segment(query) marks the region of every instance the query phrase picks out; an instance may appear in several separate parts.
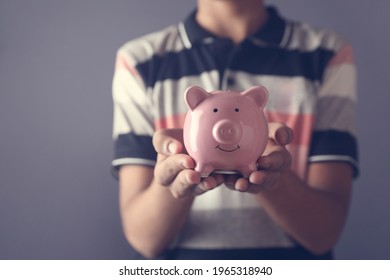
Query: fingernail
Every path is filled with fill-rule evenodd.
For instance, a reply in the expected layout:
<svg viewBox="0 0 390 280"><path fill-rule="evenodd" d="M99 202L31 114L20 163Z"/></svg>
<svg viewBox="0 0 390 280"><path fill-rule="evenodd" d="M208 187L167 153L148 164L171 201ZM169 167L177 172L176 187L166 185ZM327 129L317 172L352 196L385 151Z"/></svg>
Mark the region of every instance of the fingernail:
<svg viewBox="0 0 390 280"><path fill-rule="evenodd" d="M176 143L172 142L168 144L168 151L173 154L176 153L177 149L177 147Z"/></svg>
<svg viewBox="0 0 390 280"><path fill-rule="evenodd" d="M264 162L260 164L261 167L266 169L270 167L271 166L270 162Z"/></svg>
<svg viewBox="0 0 390 280"><path fill-rule="evenodd" d="M203 189L206 190L210 189L210 184L206 181L204 181L199 184L201 184Z"/></svg>
<svg viewBox="0 0 390 280"><path fill-rule="evenodd" d="M186 169L188 168L192 168L191 167L186 159L183 159L181 162L182 167Z"/></svg>
<svg viewBox="0 0 390 280"><path fill-rule="evenodd" d="M288 129L282 128L284 129L281 129L279 133L280 137L279 140L281 141L278 143L284 145L290 142L290 134Z"/></svg>
<svg viewBox="0 0 390 280"><path fill-rule="evenodd" d="M272 165L271 164L266 157L262 157L258 162L257 167L260 168L268 168Z"/></svg>
<svg viewBox="0 0 390 280"><path fill-rule="evenodd" d="M292 131L290 129L286 129L285 131L286 137L286 143L290 143L292 140Z"/></svg>

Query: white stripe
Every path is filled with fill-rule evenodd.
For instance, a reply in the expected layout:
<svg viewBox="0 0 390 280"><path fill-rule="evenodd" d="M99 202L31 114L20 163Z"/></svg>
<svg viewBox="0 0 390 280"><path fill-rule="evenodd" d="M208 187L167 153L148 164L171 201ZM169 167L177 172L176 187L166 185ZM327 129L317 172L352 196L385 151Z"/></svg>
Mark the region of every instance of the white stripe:
<svg viewBox="0 0 390 280"><path fill-rule="evenodd" d="M142 135L152 135L154 132L154 128L153 107L148 96L145 93L142 81L124 69L120 69L115 72L113 80L113 87L114 113L113 138L116 139L120 134L124 134L131 132Z"/></svg>
<svg viewBox="0 0 390 280"><path fill-rule="evenodd" d="M129 60L131 64L135 65L146 61L150 59L153 55L162 56L169 52L180 52L186 47L183 43L180 32L177 25L172 25L157 32L151 33L141 37L129 41L122 45L118 52L122 52L126 55Z"/></svg>
<svg viewBox="0 0 390 280"><path fill-rule="evenodd" d="M255 208L237 209L229 209L196 211L192 211L188 220L180 235L177 246L181 248L196 249L218 249L249 248L280 247L288 248L294 245L290 238L277 226L264 210L257 205Z"/></svg>
<svg viewBox="0 0 390 280"><path fill-rule="evenodd" d="M269 98L266 107L267 111L273 111L288 114L313 114L315 109L316 100L317 98L316 93L318 89L318 83L300 76L294 77L287 77L271 75L253 75L246 72L240 72L230 72L231 77L233 77L236 82L234 86L237 91L242 91L254 85L263 85L269 90Z"/></svg>
<svg viewBox="0 0 390 280"><path fill-rule="evenodd" d="M338 33L322 28L316 28L310 25L305 23L295 22L290 42L286 47L291 50L298 50L306 52L313 51L320 47L333 51L337 51L342 45L346 44L346 42Z"/></svg>
<svg viewBox="0 0 390 280"><path fill-rule="evenodd" d="M234 88L229 88L239 91L243 91L254 85L262 85L266 87L270 93L269 99L267 105L266 110L289 114L314 114L317 95L318 84L303 77L287 77L267 75L254 75L244 72L236 72L228 69L226 77L230 75L235 81ZM164 114L157 114L159 119L167 116L185 113L187 109L182 95L187 87L191 85L201 85L205 90L210 91L218 89L219 77L217 69L209 72L204 72L198 76L185 76L177 80L168 79L156 82L155 88L148 88L153 99L152 103L164 107L159 109L159 112ZM179 93L179 95L164 94L168 92ZM224 79L223 88L226 82Z"/></svg>
<svg viewBox="0 0 390 280"><path fill-rule="evenodd" d="M292 23L288 22L286 22L286 25L282 40L281 39L280 47L283 48L287 47L287 44L291 35L292 29Z"/></svg>
<svg viewBox="0 0 390 280"><path fill-rule="evenodd" d="M207 192L197 197L195 201L193 202L192 209L196 211L201 210L212 210L216 211L224 209L224 210L231 209L237 210L242 209L247 209L258 208L259 204L255 197L251 194L247 193L239 193L231 190L224 184L214 189L212 192Z"/></svg>
<svg viewBox="0 0 390 280"><path fill-rule="evenodd" d="M267 46L267 43L264 41L254 37L251 38L251 39L254 44L258 46L263 47Z"/></svg>
<svg viewBox="0 0 390 280"><path fill-rule="evenodd" d="M328 130L330 129L348 132L354 136L356 135L356 102L350 99L334 96L328 96L330 97L321 98L317 104L317 117L315 125L313 130Z"/></svg>
<svg viewBox="0 0 390 280"><path fill-rule="evenodd" d="M112 161L112 166L116 166L128 164L137 165L142 165L155 166L156 162L157 161L145 159L139 158L120 158Z"/></svg>
<svg viewBox="0 0 390 280"><path fill-rule="evenodd" d="M193 46L192 45L189 39L186 31L185 28L184 24L181 21L178 25L179 32L183 41L184 44L187 49L189 49Z"/></svg>
<svg viewBox="0 0 390 280"><path fill-rule="evenodd" d="M331 67L327 67L324 74L323 81L323 85L319 93L319 97L328 96L336 96L341 97L348 98L354 101L358 100L357 99L356 78L356 69L355 65L344 63L343 64L335 65Z"/></svg>
<svg viewBox="0 0 390 280"><path fill-rule="evenodd" d="M308 161L311 162L331 161L345 161L350 163L356 167L356 168L358 167L358 163L356 160L349 156L341 155L316 155L318 156L313 156L309 157Z"/></svg>
<svg viewBox="0 0 390 280"><path fill-rule="evenodd" d="M188 109L184 101L184 93L187 88L192 85L199 85L208 91L216 90L218 87L218 70L211 70L213 71L201 73L200 75L190 76L185 76L177 80L169 79L157 82L153 88L148 88L149 94L152 98L152 103L159 107L152 110L155 110L156 119L164 118L167 116L174 116L174 115L186 113Z"/></svg>

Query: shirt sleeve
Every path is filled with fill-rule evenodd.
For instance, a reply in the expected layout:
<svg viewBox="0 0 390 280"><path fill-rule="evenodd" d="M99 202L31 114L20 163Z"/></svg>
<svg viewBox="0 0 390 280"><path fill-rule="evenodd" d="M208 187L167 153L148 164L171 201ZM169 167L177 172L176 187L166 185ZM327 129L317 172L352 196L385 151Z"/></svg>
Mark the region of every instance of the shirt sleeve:
<svg viewBox="0 0 390 280"><path fill-rule="evenodd" d="M358 151L356 133L355 119L357 98L356 85L356 68L354 62L353 53L351 45L344 45L337 51L329 62L324 72L323 78L318 95L316 113L316 119L309 154L309 162L334 161L342 161L347 162L353 166L355 178L358 174Z"/></svg>
<svg viewBox="0 0 390 280"><path fill-rule="evenodd" d="M114 152L114 158L112 162L113 173L116 177L119 166L126 164L137 164L153 166L155 165L157 155L152 144L152 138L154 131L154 123L153 112L150 98L142 78L136 69L134 59L124 50L120 49L117 54L112 87L113 99L113 130Z"/></svg>

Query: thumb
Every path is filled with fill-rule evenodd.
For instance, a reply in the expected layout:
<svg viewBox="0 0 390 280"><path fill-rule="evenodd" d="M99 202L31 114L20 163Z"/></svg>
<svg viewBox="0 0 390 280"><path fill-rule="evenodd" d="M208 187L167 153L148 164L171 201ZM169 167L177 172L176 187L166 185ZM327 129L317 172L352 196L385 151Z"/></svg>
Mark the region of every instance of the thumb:
<svg viewBox="0 0 390 280"><path fill-rule="evenodd" d="M184 148L183 141L183 130L181 129L160 129L155 132L153 136L153 145L158 154L162 154L167 156L180 153L183 152Z"/></svg>
<svg viewBox="0 0 390 280"><path fill-rule="evenodd" d="M279 144L280 145L284 146L291 143L293 139L293 130L284 124L283 123L275 122L270 122L268 128L269 126L269 138L275 140L275 142Z"/></svg>

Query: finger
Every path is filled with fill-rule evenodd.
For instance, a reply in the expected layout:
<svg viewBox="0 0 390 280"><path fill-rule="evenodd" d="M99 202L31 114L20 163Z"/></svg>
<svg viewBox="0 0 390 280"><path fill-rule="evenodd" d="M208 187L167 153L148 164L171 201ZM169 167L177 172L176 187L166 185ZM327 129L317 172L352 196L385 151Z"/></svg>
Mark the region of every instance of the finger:
<svg viewBox="0 0 390 280"><path fill-rule="evenodd" d="M285 149L282 149L278 151L274 151L269 154L265 156L260 157L258 161L258 168L264 170L268 171L281 172L286 170L290 168L292 163L292 158L289 152Z"/></svg>
<svg viewBox="0 0 390 280"><path fill-rule="evenodd" d="M248 179L244 178L239 178L236 183L235 188L237 191L244 192L253 193L257 193L264 190L265 187L263 185L259 185L251 183Z"/></svg>
<svg viewBox="0 0 390 280"><path fill-rule="evenodd" d="M275 187L276 185L277 180L281 173L277 172L273 172L255 171L250 175L249 179L250 187L249 192L258 192L267 189L271 189Z"/></svg>
<svg viewBox="0 0 390 280"><path fill-rule="evenodd" d="M177 175L172 183L170 187L170 190L172 194L175 198L180 198L188 195L193 193L194 187L195 189L196 185L200 184L201 180L200 174L194 170L186 169L177 174Z"/></svg>
<svg viewBox="0 0 390 280"><path fill-rule="evenodd" d="M249 183L248 179L244 178L240 177L242 178L237 179L236 183L235 184L235 188L237 191L244 192L248 191L250 183Z"/></svg>
<svg viewBox="0 0 390 280"><path fill-rule="evenodd" d="M156 131L153 136L153 145L156 151L160 154L166 155L170 155L180 153L184 151L183 138L183 133L182 129L162 129Z"/></svg>
<svg viewBox="0 0 390 280"><path fill-rule="evenodd" d="M225 183L227 187L234 190L235 188L236 181L240 178L239 177L238 175L227 175L225 179Z"/></svg>
<svg viewBox="0 0 390 280"><path fill-rule="evenodd" d="M194 169L195 164L191 157L187 155L182 154L173 155L168 157L164 160L159 162L156 166L154 171L154 175L158 183L164 186L169 186L174 180L178 173L185 169Z"/></svg>
<svg viewBox="0 0 390 280"><path fill-rule="evenodd" d="M273 139L277 143L280 145L286 145L291 143L293 138L293 130L284 124L283 123L275 122L270 122L268 126L269 130L269 138Z"/></svg>
<svg viewBox="0 0 390 280"><path fill-rule="evenodd" d="M224 183L225 179L224 175L220 174L216 173L218 174L213 174L209 177L213 177L215 180L217 186L218 186Z"/></svg>
<svg viewBox="0 0 390 280"><path fill-rule="evenodd" d="M202 194L208 191L213 189L219 185L221 184L219 179L218 176L214 177L215 176L210 176L205 178L194 188L193 193L193 194L198 195Z"/></svg>
<svg viewBox="0 0 390 280"><path fill-rule="evenodd" d="M255 171L251 173L249 178L248 179L251 184L260 185L266 184L265 183L267 178L267 172L263 171Z"/></svg>
<svg viewBox="0 0 390 280"><path fill-rule="evenodd" d="M254 193L252 194L258 193L266 189L270 188L272 187L268 186L269 182L272 183L275 181L274 178L276 173L260 171L256 171L251 173L250 177L247 179L242 177L237 179L235 183L234 189L241 192Z"/></svg>

